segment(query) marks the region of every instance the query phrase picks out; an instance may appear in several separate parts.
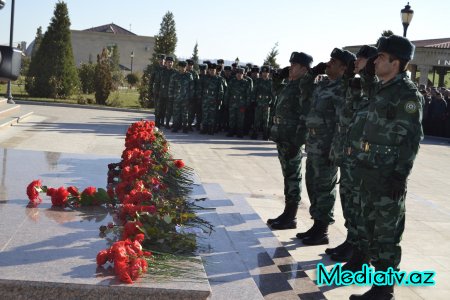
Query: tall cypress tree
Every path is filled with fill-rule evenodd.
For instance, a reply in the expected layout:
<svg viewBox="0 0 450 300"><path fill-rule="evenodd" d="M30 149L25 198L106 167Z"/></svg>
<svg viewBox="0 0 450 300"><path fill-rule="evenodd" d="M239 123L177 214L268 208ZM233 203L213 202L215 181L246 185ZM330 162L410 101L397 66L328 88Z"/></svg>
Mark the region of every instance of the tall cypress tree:
<svg viewBox="0 0 450 300"><path fill-rule="evenodd" d="M191 60L192 59L194 63L194 68L197 72L199 70L199 66L198 65L199 61L198 50L198 43L197 41L194 47L192 56Z"/></svg>
<svg viewBox="0 0 450 300"><path fill-rule="evenodd" d="M279 64L276 62L276 58L279 53L278 48L277 50L278 44L278 42L277 42L268 54L263 64L266 65L268 65L274 68L279 68Z"/></svg>
<svg viewBox="0 0 450 300"><path fill-rule="evenodd" d="M73 55L72 49L70 27L70 22L66 3L61 1L55 5L54 15L48 28L42 39L41 44L37 51L32 63L34 71L30 75L34 76L33 87L30 92L32 96L64 98L74 93L79 85L79 81Z"/></svg>
<svg viewBox="0 0 450 300"><path fill-rule="evenodd" d="M152 60L155 65L158 61L157 56L159 54L165 54L169 55L175 53L177 43L177 39L175 23L174 16L172 12L168 11L164 16L162 20L160 29L159 34L155 38L155 45Z"/></svg>
<svg viewBox="0 0 450 300"><path fill-rule="evenodd" d="M97 56L97 63L95 67L94 81L95 91L95 95L96 103L101 105L105 105L111 91L113 87L111 67L110 61L105 47L102 51L102 53Z"/></svg>
<svg viewBox="0 0 450 300"><path fill-rule="evenodd" d="M42 28L43 27L39 26L36 33L32 50L30 57L30 62L27 73L26 72L25 87L27 93L31 94L33 93L34 85L34 77L38 72L38 61L35 59L38 48L39 49L43 39Z"/></svg>

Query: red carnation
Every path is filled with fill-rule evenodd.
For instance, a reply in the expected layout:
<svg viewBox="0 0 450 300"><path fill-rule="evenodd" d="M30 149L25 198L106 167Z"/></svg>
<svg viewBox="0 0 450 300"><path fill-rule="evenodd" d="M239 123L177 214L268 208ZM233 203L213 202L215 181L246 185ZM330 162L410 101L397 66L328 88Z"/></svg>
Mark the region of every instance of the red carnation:
<svg viewBox="0 0 450 300"><path fill-rule="evenodd" d="M101 250L97 255L96 262L97 260L97 265L101 266L101 265L105 264L109 259L110 261L110 254L108 250Z"/></svg>
<svg viewBox="0 0 450 300"><path fill-rule="evenodd" d="M175 166L179 169L183 168L185 165L183 161L181 160L175 160L174 162Z"/></svg>
<svg viewBox="0 0 450 300"><path fill-rule="evenodd" d="M86 188L85 188L82 193L82 194L91 196L95 194L96 192L96 187L90 186Z"/></svg>
<svg viewBox="0 0 450 300"><path fill-rule="evenodd" d="M31 203L35 205L40 203L43 201L42 200L39 196L39 191L37 190L41 190L42 183L41 180L33 180L27 187L27 195Z"/></svg>
<svg viewBox="0 0 450 300"><path fill-rule="evenodd" d="M67 189L67 190L72 196L77 197L79 196L79 193L77 187L73 186L69 186Z"/></svg>
<svg viewBox="0 0 450 300"><path fill-rule="evenodd" d="M52 193L51 198L52 205L57 206L65 206L65 205L67 201L67 197L69 194L69 193L64 187L60 187Z"/></svg>

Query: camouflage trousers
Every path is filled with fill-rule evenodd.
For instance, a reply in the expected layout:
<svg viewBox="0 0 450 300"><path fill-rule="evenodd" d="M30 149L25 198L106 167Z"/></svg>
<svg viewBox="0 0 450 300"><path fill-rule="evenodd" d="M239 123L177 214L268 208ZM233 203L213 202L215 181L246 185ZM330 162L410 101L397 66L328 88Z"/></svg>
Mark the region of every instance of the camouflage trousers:
<svg viewBox="0 0 450 300"><path fill-rule="evenodd" d="M269 106L263 106L261 105L256 107L255 111L254 124L253 128L255 132L260 131L266 132L268 131L269 111Z"/></svg>
<svg viewBox="0 0 450 300"><path fill-rule="evenodd" d="M174 125L179 127L188 125L188 100L186 99L175 99L173 105L173 123Z"/></svg>
<svg viewBox="0 0 450 300"><path fill-rule="evenodd" d="M306 186L311 205L309 210L312 219L319 220L328 224L334 223L334 205L336 197L337 167L331 164L329 158L316 154L308 153L306 164Z"/></svg>
<svg viewBox="0 0 450 300"><path fill-rule="evenodd" d="M241 132L243 132L244 128L244 124L245 112L240 110L242 109L241 108L237 106L230 106L228 112L229 128L233 130L235 129Z"/></svg>
<svg viewBox="0 0 450 300"><path fill-rule="evenodd" d="M164 121L166 113L166 108L168 100L168 97L160 97L155 103L155 110L156 124L157 122L160 126L164 124Z"/></svg>
<svg viewBox="0 0 450 300"><path fill-rule="evenodd" d="M372 265L378 270L387 270L390 266L395 270L397 269L401 259L401 252L400 241L404 230L405 222L405 201L406 193L399 199L393 199L391 195L391 184L390 180L393 169L384 168L374 169L362 168L357 171L361 174L361 210L358 219L358 237L361 250L370 256Z"/></svg>
<svg viewBox="0 0 450 300"><path fill-rule="evenodd" d="M354 156L348 156L346 155L340 167L340 176L339 191L343 213L345 221L344 225L347 227L347 241L356 246L358 237L357 218L361 210L360 195L360 184L361 180L356 171L356 160Z"/></svg>
<svg viewBox="0 0 450 300"><path fill-rule="evenodd" d="M166 124L170 124L169 123L172 118L173 112L173 106L174 100L169 98L167 100L166 107L166 111L165 116Z"/></svg>
<svg viewBox="0 0 450 300"><path fill-rule="evenodd" d="M285 199L286 203L294 203L298 204L301 199L302 180L301 167L302 163L301 148L300 146L296 146L289 143L280 142L282 143L277 143L278 156L281 166L283 176L284 180L284 191Z"/></svg>
<svg viewBox="0 0 450 300"><path fill-rule="evenodd" d="M211 99L205 98L207 99L203 99L202 108L202 125L205 126L214 126L216 123L217 108L217 104L215 99Z"/></svg>

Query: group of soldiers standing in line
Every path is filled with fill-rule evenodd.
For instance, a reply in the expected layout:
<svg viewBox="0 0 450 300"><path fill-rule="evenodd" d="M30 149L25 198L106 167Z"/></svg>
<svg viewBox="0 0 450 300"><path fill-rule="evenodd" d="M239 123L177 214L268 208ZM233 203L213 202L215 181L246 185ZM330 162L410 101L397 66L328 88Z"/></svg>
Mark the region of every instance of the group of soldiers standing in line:
<svg viewBox="0 0 450 300"><path fill-rule="evenodd" d="M276 79L284 78L283 84L278 86L271 78L269 67L256 68L246 77L246 70L235 65L225 68L209 62L200 66L200 75L193 71L193 61L179 62L179 72L173 70L173 58L160 56L160 67L155 69L152 77L153 93L156 103L155 113L156 125L170 128L170 121L173 117L172 131L190 131L194 121L203 134L213 134L222 129L228 130L227 136L242 136L252 130L251 136L257 139L258 133L276 143L284 181L285 209L278 217L267 220L267 224L274 230L292 229L297 227L296 217L300 199L302 183L302 149L304 145L307 153L305 177L308 196L311 204L309 211L314 223L310 229L295 236L305 245L317 245L328 244L328 226L334 223L334 206L338 184L347 234L346 241L334 248L327 248L324 252L336 261L346 262L341 269L354 272L360 271L364 265L373 265L376 271L397 270L401 259L400 242L405 223L405 203L407 182L423 136L422 119L424 99L405 71L416 49L408 39L393 35L378 39L377 47L365 45L355 54L337 47L331 52L329 61L312 67L313 57L303 52L292 52L289 65ZM374 286L363 295L352 295L349 299L394 299L394 286L387 284Z"/></svg>
<svg viewBox="0 0 450 300"><path fill-rule="evenodd" d="M177 70L173 67L174 61L172 56L158 55L159 65L154 67L150 79L150 83L155 105L155 122L158 127L164 126L174 132L181 130L186 133L195 129L200 130L201 134L213 135L222 130L227 131L227 137L237 136L241 138L245 135L250 135L252 139L257 139L261 133L263 139L268 140L268 130L270 106L274 102L275 94L271 77L271 70L269 66L252 66L247 73L247 66L239 66L235 63L231 66L225 66L222 59L217 60L217 64L206 60L199 67L199 74L194 69L194 61L189 59L185 61L179 61Z"/></svg>
<svg viewBox="0 0 450 300"><path fill-rule="evenodd" d="M273 108L273 124L270 130L270 139L276 142L284 180L285 208L281 215L266 222L271 228L279 230L297 228L296 216L300 200L302 181L301 169L302 161L301 147L305 145L307 155L305 176L308 196L311 204L309 211L314 223L310 229L295 236L305 245L317 245L328 244L328 226L334 223L333 209L336 198L336 187L339 183L339 192L347 234L346 241L334 248L328 248L324 251L333 261L346 262L342 267L343 271L361 271L364 265L373 265L376 271L397 271L401 258L400 242L405 223L405 203L407 180L410 173L423 136L422 125L423 97L407 75L406 68L414 53L415 46L404 37L394 35L378 39L377 47L365 45L355 55L349 51L336 48L330 53L330 61L311 67L313 57L303 52L293 52L290 58L289 77L287 83L276 99ZM382 285L375 285L363 295L352 295L349 299L394 299L394 286L386 283ZM338 183L338 167L340 171L340 178Z"/></svg>

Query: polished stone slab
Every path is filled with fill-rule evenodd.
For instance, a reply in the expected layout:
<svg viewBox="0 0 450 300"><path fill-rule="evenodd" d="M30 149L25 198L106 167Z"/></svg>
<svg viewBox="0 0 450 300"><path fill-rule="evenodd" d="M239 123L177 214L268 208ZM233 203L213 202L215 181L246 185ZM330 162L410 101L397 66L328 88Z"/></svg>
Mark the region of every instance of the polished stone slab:
<svg viewBox="0 0 450 300"><path fill-rule="evenodd" d="M206 299L211 292L201 262L193 263L190 267L192 275L172 278L158 277L147 274L132 285L122 284L116 279L110 266L96 267L96 256L99 251L108 247L107 241L99 236L99 226L107 224L112 218L111 212L103 208L90 208L77 210L52 208L50 199L44 195L42 204L36 208L27 208L26 186L34 179L41 179L45 185L54 187L74 185L82 189L88 186L106 187L107 164L118 161L117 157L5 149L0 148L0 284L1 298L42 299L77 299L81 298L96 299L132 298L137 299Z"/></svg>

